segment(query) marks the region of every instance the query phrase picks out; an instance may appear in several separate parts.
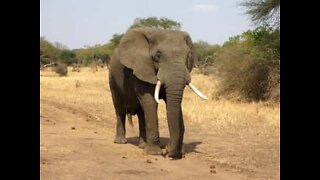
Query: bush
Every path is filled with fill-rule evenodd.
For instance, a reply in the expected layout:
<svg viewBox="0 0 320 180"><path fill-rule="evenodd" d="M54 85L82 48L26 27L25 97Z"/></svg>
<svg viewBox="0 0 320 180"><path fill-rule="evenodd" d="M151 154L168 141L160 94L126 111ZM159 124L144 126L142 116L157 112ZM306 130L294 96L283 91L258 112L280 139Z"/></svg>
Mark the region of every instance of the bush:
<svg viewBox="0 0 320 180"><path fill-rule="evenodd" d="M211 74L213 71L211 67L214 63L215 56L216 52L220 49L220 46L218 45L211 45L208 43L204 41L198 41L192 44L195 50L195 52L197 56L197 61L195 61L195 67L199 68L201 70L200 72L205 75Z"/></svg>
<svg viewBox="0 0 320 180"><path fill-rule="evenodd" d="M216 70L214 67L215 66L208 65L208 66L200 68L199 69L201 74L206 75L214 74Z"/></svg>
<svg viewBox="0 0 320 180"><path fill-rule="evenodd" d="M66 64L62 63L57 63L55 67L54 66L54 71L61 76L67 76L68 70L68 68Z"/></svg>
<svg viewBox="0 0 320 180"><path fill-rule="evenodd" d="M222 79L218 95L222 96L222 95L230 98L237 97L241 99L258 101L259 100L265 100L270 99L279 100L280 92L280 70L279 66L280 62L280 35L278 31L274 31L270 29L260 27L253 31L248 31L239 36L233 37L229 39L218 52L216 58L218 72Z"/></svg>
<svg viewBox="0 0 320 180"><path fill-rule="evenodd" d="M60 61L69 65L70 65L77 62L76 57L76 53L70 50L62 50L59 55L59 59Z"/></svg>

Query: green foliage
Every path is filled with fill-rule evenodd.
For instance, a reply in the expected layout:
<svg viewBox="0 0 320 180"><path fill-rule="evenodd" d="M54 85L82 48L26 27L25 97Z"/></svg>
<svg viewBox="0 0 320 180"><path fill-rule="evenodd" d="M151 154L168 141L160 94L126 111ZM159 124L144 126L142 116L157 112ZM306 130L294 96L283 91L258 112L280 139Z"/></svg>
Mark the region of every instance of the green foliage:
<svg viewBox="0 0 320 180"><path fill-rule="evenodd" d="M62 50L59 55L59 57L60 61L69 65L73 63L76 63L77 62L76 57L76 53L74 51L68 50Z"/></svg>
<svg viewBox="0 0 320 180"><path fill-rule="evenodd" d="M80 63L86 65L86 66L92 62L94 57L94 52L93 48L88 47L85 49L80 49L75 51L76 55L76 56L79 61L78 63Z"/></svg>
<svg viewBox="0 0 320 180"><path fill-rule="evenodd" d="M59 52L59 50L53 45L43 37L40 37L40 60L43 64L47 64L51 62L55 62L57 60Z"/></svg>
<svg viewBox="0 0 320 180"><path fill-rule="evenodd" d="M164 18L164 17L159 19L156 17L151 17L147 18L137 18L135 19L133 25L129 28L144 27L149 27L154 28L165 29L180 30L181 28L181 23L177 22L173 20L167 19L169 18Z"/></svg>
<svg viewBox="0 0 320 180"><path fill-rule="evenodd" d="M113 34L112 38L110 40L110 44L109 42L111 50L114 51L118 46L120 42L120 41L124 34L122 33L120 34Z"/></svg>
<svg viewBox="0 0 320 180"><path fill-rule="evenodd" d="M214 63L214 59L215 53L219 50L220 46L218 45L211 45L208 43L204 41L199 41L192 44L195 49L196 54L198 58L197 58L198 60L195 65L197 66L195 67L204 67L208 65L212 65Z"/></svg>
<svg viewBox="0 0 320 180"><path fill-rule="evenodd" d="M280 0L247 0L241 3L240 4L240 5L246 7L247 9L246 13L251 16L251 21L255 23L257 25L269 25L273 26L277 29L281 28L280 27Z"/></svg>
<svg viewBox="0 0 320 180"><path fill-rule="evenodd" d="M87 66L88 65L92 63L97 59L100 58L104 63L108 64L110 60L110 57L113 52L113 46L108 43L109 44L101 45L103 46L99 45L91 46L93 47L88 46L85 48L75 50L76 56L79 62L77 63L81 63Z"/></svg>
<svg viewBox="0 0 320 180"><path fill-rule="evenodd" d="M273 30L268 27L259 27L252 31L250 30L245 32L240 35L230 38L217 53L216 57L217 67L223 80L220 91L220 95L235 95L243 99L252 100L263 100L273 98L275 99L279 97L279 93L272 93L275 92L279 92L280 74L279 76L280 68L280 32L277 30Z"/></svg>
<svg viewBox="0 0 320 180"><path fill-rule="evenodd" d="M108 64L112 55L114 51L118 46L124 34L125 33L115 33L109 41L109 42L103 45L86 46L85 48L78 49L74 51L76 55L76 59L81 63L87 66L88 65L94 63L97 59L101 59L104 63ZM133 24L130 28L139 27L149 27L165 29L179 29L181 28L181 24L172 20L165 18L161 18L159 19L155 17L151 17L149 18L144 19L138 18L136 18ZM60 45L59 47L64 47Z"/></svg>
<svg viewBox="0 0 320 180"><path fill-rule="evenodd" d="M66 46L59 42L55 42L53 43L56 48L60 50L64 50L68 49L67 46Z"/></svg>

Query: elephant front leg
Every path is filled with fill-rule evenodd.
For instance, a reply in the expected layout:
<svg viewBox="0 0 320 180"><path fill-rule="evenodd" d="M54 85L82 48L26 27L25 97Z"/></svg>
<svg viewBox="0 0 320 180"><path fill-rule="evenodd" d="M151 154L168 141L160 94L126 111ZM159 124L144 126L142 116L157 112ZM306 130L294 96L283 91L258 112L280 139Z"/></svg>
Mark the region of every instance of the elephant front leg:
<svg viewBox="0 0 320 180"><path fill-rule="evenodd" d="M117 118L116 131L116 135L114 141L114 143L122 144L126 144L127 142L127 140L125 136L126 136L125 121L125 111L121 111L117 110L116 112Z"/></svg>
<svg viewBox="0 0 320 180"><path fill-rule="evenodd" d="M144 149L146 146L146 133L145 118L144 111L143 113L142 109L138 111L137 114L139 121L139 146L138 144L139 148L140 148Z"/></svg>
<svg viewBox="0 0 320 180"><path fill-rule="evenodd" d="M157 106L156 102L154 100L153 96L149 96L143 99L142 104L144 113L146 129L146 139L147 143L145 148L144 150L147 154L156 155L162 155L162 151L160 147L159 127L158 126Z"/></svg>
<svg viewBox="0 0 320 180"><path fill-rule="evenodd" d="M178 128L177 128L173 129L172 125L168 125L170 130L171 127L171 132L174 132L170 138L170 140L167 146L166 147L166 154L170 157L174 159L181 159L182 157L183 141L184 131L185 131L183 119L182 112L180 109L180 117L182 117L178 120L179 122L179 129L180 129L179 134L175 133L175 129L178 129ZM180 137L176 143L176 140L172 137L177 137L176 136Z"/></svg>

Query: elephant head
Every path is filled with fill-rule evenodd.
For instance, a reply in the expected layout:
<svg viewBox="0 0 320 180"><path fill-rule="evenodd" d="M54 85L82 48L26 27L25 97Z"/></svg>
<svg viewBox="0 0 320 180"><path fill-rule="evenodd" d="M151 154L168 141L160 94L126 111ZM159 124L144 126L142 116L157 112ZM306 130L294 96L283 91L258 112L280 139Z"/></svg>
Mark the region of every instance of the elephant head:
<svg viewBox="0 0 320 180"><path fill-rule="evenodd" d="M184 127L181 106L184 88L187 85L202 98L206 99L206 97L191 84L191 78L190 73L194 64L195 54L190 36L185 32L173 30L162 30L150 28L136 28L128 30L121 40L120 45L117 51L126 52L118 54L121 63L128 68L132 69L135 76L142 81L155 85L155 91L154 93L155 101L159 103L159 92L161 85L165 93L165 99L167 107L167 115L170 138L168 147L169 157L181 156L181 150L183 141Z"/></svg>

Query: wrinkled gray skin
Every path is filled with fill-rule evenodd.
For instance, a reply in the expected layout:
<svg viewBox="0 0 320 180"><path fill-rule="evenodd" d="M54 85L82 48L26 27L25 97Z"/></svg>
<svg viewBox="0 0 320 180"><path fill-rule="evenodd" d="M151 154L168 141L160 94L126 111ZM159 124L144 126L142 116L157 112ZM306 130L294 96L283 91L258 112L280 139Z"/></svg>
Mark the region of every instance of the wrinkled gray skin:
<svg viewBox="0 0 320 180"><path fill-rule="evenodd" d="M144 149L148 154L157 155L162 155L159 143L159 134L157 110L158 106L154 98L155 85L158 79L162 84L159 95L159 98L164 100L166 104L168 125L169 129L170 139L167 148L168 156L177 160L182 157L182 150L184 131L185 131L181 106L185 85L191 81L190 76L194 60L194 53L190 36L186 32L171 30L163 30L147 28L136 28L127 31L120 42L119 47L114 53L110 63L109 82L114 105L117 118L115 143L123 144L127 142L126 137L125 120L126 114L133 115L137 114L139 121L139 147Z"/></svg>

